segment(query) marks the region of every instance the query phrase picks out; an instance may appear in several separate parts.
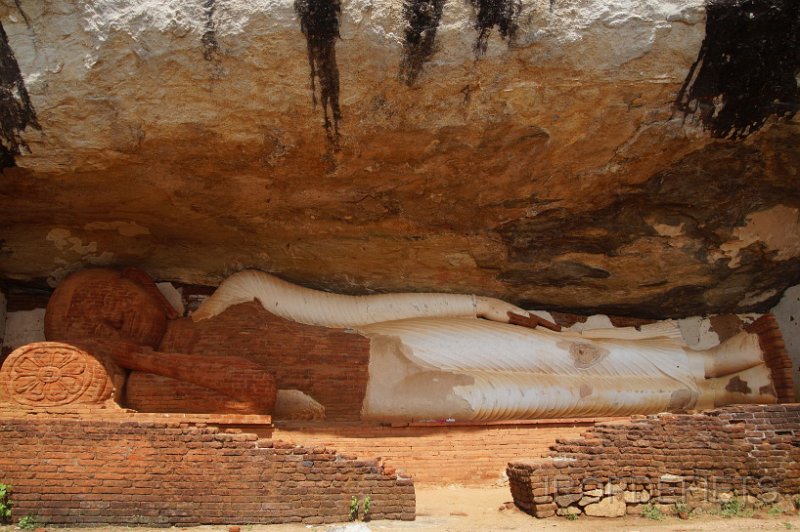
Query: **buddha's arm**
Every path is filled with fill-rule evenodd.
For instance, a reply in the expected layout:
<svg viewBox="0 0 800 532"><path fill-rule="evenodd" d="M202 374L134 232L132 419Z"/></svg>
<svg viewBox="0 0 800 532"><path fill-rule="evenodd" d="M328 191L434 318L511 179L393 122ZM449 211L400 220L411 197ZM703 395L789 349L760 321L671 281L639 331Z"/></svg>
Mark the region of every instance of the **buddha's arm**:
<svg viewBox="0 0 800 532"><path fill-rule="evenodd" d="M251 409L260 413L270 413L274 407L276 389L275 378L267 369L258 364L241 357L229 356L194 355L156 351L149 347L138 345L128 341L99 338L76 342L79 346L96 355L108 358L120 367L129 370L149 373L193 384L221 393L248 405Z"/></svg>
<svg viewBox="0 0 800 532"><path fill-rule="evenodd" d="M195 321L206 319L221 313L231 305L256 300L269 312L290 320L311 325L331 327L351 327L410 318L437 317L478 317L505 323L509 322L509 313L527 317L529 313L523 309L497 299L470 295L434 293L410 293L352 296L328 293L297 286L260 271L248 270L235 274L224 281L213 295L205 301L191 317Z"/></svg>

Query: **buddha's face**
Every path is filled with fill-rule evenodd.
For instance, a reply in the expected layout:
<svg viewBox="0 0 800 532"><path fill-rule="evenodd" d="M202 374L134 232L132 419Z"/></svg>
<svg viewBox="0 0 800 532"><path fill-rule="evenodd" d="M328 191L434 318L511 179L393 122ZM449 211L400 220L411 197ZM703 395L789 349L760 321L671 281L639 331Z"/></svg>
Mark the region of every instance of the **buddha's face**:
<svg viewBox="0 0 800 532"><path fill-rule="evenodd" d="M105 303L104 310L113 328L117 330L121 338L142 345L146 345L157 348L166 329L166 320L163 308L152 296L153 295L136 283L128 279L121 278L114 286L114 292L104 296Z"/></svg>
<svg viewBox="0 0 800 532"><path fill-rule="evenodd" d="M46 333L48 340L74 341L84 338L96 338L119 339L157 348L166 329L166 317L163 303L141 283L123 276L118 271L103 269L81 271L64 280L51 297L46 316Z"/></svg>

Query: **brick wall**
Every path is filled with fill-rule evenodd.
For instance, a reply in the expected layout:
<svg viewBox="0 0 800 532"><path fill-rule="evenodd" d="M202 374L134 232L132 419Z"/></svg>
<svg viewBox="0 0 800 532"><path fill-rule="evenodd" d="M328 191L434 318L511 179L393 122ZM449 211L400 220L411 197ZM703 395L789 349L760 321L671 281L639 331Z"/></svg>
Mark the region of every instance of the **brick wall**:
<svg viewBox="0 0 800 532"><path fill-rule="evenodd" d="M509 463L508 472L512 494L517 507L538 517L581 512L594 515L609 511L617 515L639 511L642 504L669 504L712 500L721 493L767 499L777 496L800 493L800 404L780 405L738 405L691 415L666 414L632 418L631 422L598 424L576 439L559 439L548 458Z"/></svg>
<svg viewBox="0 0 800 532"><path fill-rule="evenodd" d="M369 340L361 336L340 330L317 327L291 322L270 314L257 303L235 305L214 318L195 323L188 319L171 321L160 347L161 351L207 355L233 355L243 357L263 365L275 376L278 389L298 389L310 395L325 406L328 420L359 420L366 387L369 357Z"/></svg>
<svg viewBox="0 0 800 532"><path fill-rule="evenodd" d="M293 441L311 446L321 445L333 447L342 452L363 457L381 457L386 463L413 475L416 484L441 485L455 484L470 485L490 485L501 480L509 461L516 459L520 456L545 456L557 438L576 437L594 424L593 420L547 420L542 422L501 423L481 425L406 426L397 427L357 424L325 424L279 423L273 430L273 437Z"/></svg>
<svg viewBox="0 0 800 532"><path fill-rule="evenodd" d="M50 524L180 525L302 522L307 524L347 521L351 496L372 497L371 515L376 519L415 519L415 498L413 481L374 461L349 459L321 447L304 447L273 440L260 439L255 434L220 432L219 428L185 423L124 420L80 420L60 418L41 419L8 417L0 420L0 482L13 484L14 518L32 514Z"/></svg>

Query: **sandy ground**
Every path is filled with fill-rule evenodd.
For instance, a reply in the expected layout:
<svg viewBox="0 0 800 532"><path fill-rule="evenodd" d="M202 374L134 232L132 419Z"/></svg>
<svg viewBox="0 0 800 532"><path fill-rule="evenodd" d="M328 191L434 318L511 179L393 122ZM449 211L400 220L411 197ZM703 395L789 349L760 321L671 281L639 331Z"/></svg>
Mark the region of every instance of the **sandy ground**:
<svg viewBox="0 0 800 532"><path fill-rule="evenodd" d="M417 520L412 522L382 521L336 525L249 525L240 527L243 532L286 532L315 531L319 532L438 531L469 532L477 531L536 530L584 530L591 528L593 532L625 531L630 532L645 530L649 532L664 531L705 531L800 530L800 514L785 514L770 516L762 512L762 517L748 518L725 518L710 516L693 517L687 520L681 520L675 517L667 517L660 521L631 516L620 519L609 519L581 517L573 522L561 517L538 520L514 508L503 508L511 499L508 487L485 488L441 487L417 487ZM228 526L204 526L198 527L169 529L140 527L126 529L122 527L74 528L56 528L61 532L107 532L123 530L134 532L155 532L174 531L201 532L227 532ZM0 531L9 532L16 527L0 527ZM47 529L56 530L55 526Z"/></svg>

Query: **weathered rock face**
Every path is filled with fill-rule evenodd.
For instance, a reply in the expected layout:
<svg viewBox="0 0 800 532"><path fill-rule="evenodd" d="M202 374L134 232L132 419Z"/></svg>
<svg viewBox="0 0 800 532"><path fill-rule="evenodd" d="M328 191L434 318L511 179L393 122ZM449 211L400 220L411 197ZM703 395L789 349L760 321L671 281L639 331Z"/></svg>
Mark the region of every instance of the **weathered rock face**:
<svg viewBox="0 0 800 532"><path fill-rule="evenodd" d="M148 1L116 0L34 2L6 0L0 10L3 174L0 178L0 272L6 281L52 286L68 272L89 265L138 265L160 279L210 285L243 266L264 269L305 285L349 292L420 290L477 292L536 307L661 317L770 308L786 287L800 282L800 126L792 119L797 107L798 5L790 0L739 0L706 6L702 0L470 0L376 0Z"/></svg>

